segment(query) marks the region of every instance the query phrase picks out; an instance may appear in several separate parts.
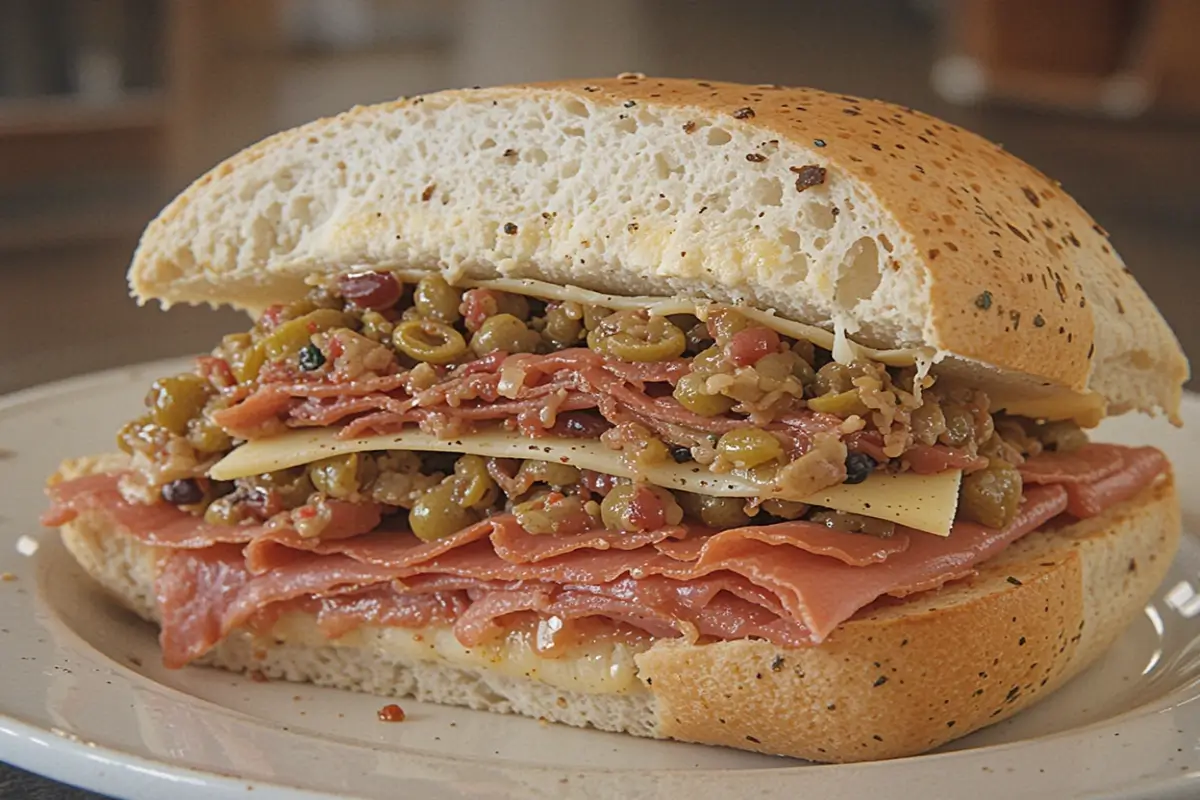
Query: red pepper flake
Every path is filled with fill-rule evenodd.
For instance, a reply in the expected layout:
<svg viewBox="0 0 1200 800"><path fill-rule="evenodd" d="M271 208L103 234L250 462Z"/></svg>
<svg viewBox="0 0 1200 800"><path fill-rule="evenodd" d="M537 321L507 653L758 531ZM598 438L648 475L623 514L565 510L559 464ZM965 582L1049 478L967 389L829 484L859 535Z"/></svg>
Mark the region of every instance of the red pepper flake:
<svg viewBox="0 0 1200 800"><path fill-rule="evenodd" d="M754 163L761 163L766 160L766 156L756 153L750 153L745 156L747 161Z"/></svg>
<svg viewBox="0 0 1200 800"><path fill-rule="evenodd" d="M430 201L436 189L436 184L432 183L425 187L421 194L421 199L424 203Z"/></svg>
<svg viewBox="0 0 1200 800"><path fill-rule="evenodd" d="M696 123L692 121L688 121L683 124L682 128L685 134L690 134L696 130Z"/></svg>
<svg viewBox="0 0 1200 800"><path fill-rule="evenodd" d="M503 229L504 233L508 235L516 235L518 232L518 226L510 222L504 223Z"/></svg>
<svg viewBox="0 0 1200 800"><path fill-rule="evenodd" d="M389 704L380 708L377 713L378 720L385 722L403 722L406 717L405 713L399 705L395 704Z"/></svg>
<svg viewBox="0 0 1200 800"><path fill-rule="evenodd" d="M268 682L268 678L261 670L257 670L257 669L250 672L251 679L255 682L263 683Z"/></svg>
<svg viewBox="0 0 1200 800"><path fill-rule="evenodd" d="M733 117L740 120L753 118L755 117L755 113L753 109L749 107L743 107L733 112Z"/></svg>
<svg viewBox="0 0 1200 800"><path fill-rule="evenodd" d="M798 192L802 192L809 188L823 184L826 179L827 172L825 168L815 165L806 165L799 167L790 167L789 170L797 175L796 188Z"/></svg>

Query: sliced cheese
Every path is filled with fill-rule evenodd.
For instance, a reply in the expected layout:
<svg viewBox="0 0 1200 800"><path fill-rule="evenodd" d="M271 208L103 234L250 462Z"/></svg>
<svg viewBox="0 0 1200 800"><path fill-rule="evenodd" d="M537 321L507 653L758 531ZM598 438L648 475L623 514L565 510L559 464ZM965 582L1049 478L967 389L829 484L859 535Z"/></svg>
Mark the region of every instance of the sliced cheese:
<svg viewBox="0 0 1200 800"><path fill-rule="evenodd" d="M209 474L215 480L231 480L306 464L328 457L362 451L403 450L466 453L492 457L555 461L619 477L636 478L667 488L714 496L757 497L765 494L768 486L744 473L715 474L697 463L666 463L634 471L618 454L597 440L545 437L532 439L515 432L492 430L444 440L414 428L397 433L339 440L334 428L289 431L283 435L244 443L212 467ZM953 471L936 475L896 474L875 474L859 485L843 484L809 496L790 499L887 520L939 535L948 535L956 509L961 472Z"/></svg>
<svg viewBox="0 0 1200 800"><path fill-rule="evenodd" d="M500 278L487 280L459 279L455 284L467 288L485 288L544 299L598 306L616 310L643 309L654 315L692 314L703 322L707 316L707 309L714 304L712 300L680 297L610 295L575 286L554 284L531 279ZM822 328L779 317L771 310L764 310L744 305L736 305L741 314L786 336L807 341L832 352L839 361L847 362L862 358L897 367L926 364L931 361L934 351L927 348L916 348L881 350L866 347ZM400 271L398 275L406 281L415 282L428 272Z"/></svg>

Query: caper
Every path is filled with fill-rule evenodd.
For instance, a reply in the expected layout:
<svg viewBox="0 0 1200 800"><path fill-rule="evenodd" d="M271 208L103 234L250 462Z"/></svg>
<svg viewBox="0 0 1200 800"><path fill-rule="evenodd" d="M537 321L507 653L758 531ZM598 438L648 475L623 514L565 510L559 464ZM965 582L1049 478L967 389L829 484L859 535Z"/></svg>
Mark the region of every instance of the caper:
<svg viewBox="0 0 1200 800"><path fill-rule="evenodd" d="M603 355L630 362L652 362L673 359L681 355L686 347L686 338L683 332L665 317L648 315L640 310L618 312L603 320L599 327L589 333L587 339L590 348Z"/></svg>
<svg viewBox="0 0 1200 800"><path fill-rule="evenodd" d="M1003 528L1015 518L1020 506L1022 495L1022 481L1019 471L1010 464L993 458L987 468L964 475L962 480L959 510L962 515L989 528Z"/></svg>
<svg viewBox="0 0 1200 800"><path fill-rule="evenodd" d="M444 364L455 360L466 352L466 344L461 334L451 326L438 321L425 319L404 321L395 327L392 338L393 346L402 353L418 361L436 364Z"/></svg>
<svg viewBox="0 0 1200 800"><path fill-rule="evenodd" d="M562 304L552 304L547 310L544 319L542 334L555 349L561 349L573 346L582 339L584 331L582 319L578 315L572 316Z"/></svg>
<svg viewBox="0 0 1200 800"><path fill-rule="evenodd" d="M463 506L455 498L455 482L452 477L428 491L415 502L409 512L409 526L415 536L424 541L432 541L452 535L475 523L479 518L478 512Z"/></svg>
<svg viewBox="0 0 1200 800"><path fill-rule="evenodd" d="M507 353L531 353L536 351L540 338L538 333L529 329L522 320L511 314L501 313L487 319L479 330L472 336L470 344L472 351L477 355L482 357L490 353L499 351Z"/></svg>
<svg viewBox="0 0 1200 800"><path fill-rule="evenodd" d="M200 376L188 372L179 375L158 380L152 386L146 398L146 404L151 410L151 415L155 423L177 435L186 435L189 421L201 413L209 397L214 391L212 386Z"/></svg>
<svg viewBox="0 0 1200 800"><path fill-rule="evenodd" d="M864 404L857 389L853 389L839 393L819 395L808 400L808 407L812 410L822 413L826 413L845 418L852 415L865 416L870 413L870 409Z"/></svg>
<svg viewBox="0 0 1200 800"><path fill-rule="evenodd" d="M693 372L683 376L676 385L673 391L673 396L683 407L701 416L710 417L726 413L735 405L736 401L726 396L719 394L710 394L705 391L705 385L706 379L704 375Z"/></svg>
<svg viewBox="0 0 1200 800"><path fill-rule="evenodd" d="M361 462L366 460L357 453L352 453L330 457L316 462L309 466L309 477L314 487L332 497L344 500L350 499L357 495L360 485L359 475Z"/></svg>
<svg viewBox="0 0 1200 800"><path fill-rule="evenodd" d="M738 469L749 469L783 459L784 455L783 447L779 440L767 431L757 428L748 427L732 430L722 435L718 441L716 449L719 456Z"/></svg>
<svg viewBox="0 0 1200 800"><path fill-rule="evenodd" d="M665 525L676 525L682 520L683 510L670 492L660 487L642 484L622 484L615 487L605 496L600 506L602 520L605 527L611 530L632 531L652 530Z"/></svg>
<svg viewBox="0 0 1200 800"><path fill-rule="evenodd" d="M462 299L462 292L451 287L439 274L422 277L414 289L413 302L419 313L428 318L447 323L455 323L461 316L459 309Z"/></svg>

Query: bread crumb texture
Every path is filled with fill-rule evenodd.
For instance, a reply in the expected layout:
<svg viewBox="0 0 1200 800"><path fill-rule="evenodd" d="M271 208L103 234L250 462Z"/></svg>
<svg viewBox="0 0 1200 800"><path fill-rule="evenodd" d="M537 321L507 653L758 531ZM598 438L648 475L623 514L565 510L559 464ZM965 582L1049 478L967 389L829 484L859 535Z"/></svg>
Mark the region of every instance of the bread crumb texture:
<svg viewBox="0 0 1200 800"><path fill-rule="evenodd" d="M627 76L615 79L445 92L356 109L266 139L214 168L167 207L147 228L129 274L134 293L144 301L225 303L252 309L295 298L308 274L380 267L443 269L448 275L531 277L618 293L701 296L774 308L790 318L831 328L839 321L861 343L882 347L926 346L949 357L942 366L978 383L997 370L1012 374L1022 393L1093 390L1106 397L1112 410L1161 408L1175 414L1187 366L1173 335L1113 250L1104 231L1056 183L995 144L910 108L813 90Z"/></svg>

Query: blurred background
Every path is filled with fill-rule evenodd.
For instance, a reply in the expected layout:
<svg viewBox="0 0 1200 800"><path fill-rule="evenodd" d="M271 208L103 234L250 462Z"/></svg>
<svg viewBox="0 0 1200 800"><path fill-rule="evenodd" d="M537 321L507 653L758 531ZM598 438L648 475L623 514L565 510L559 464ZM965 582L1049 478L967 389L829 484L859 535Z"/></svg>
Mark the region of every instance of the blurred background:
<svg viewBox="0 0 1200 800"><path fill-rule="evenodd" d="M125 295L123 273L140 230L166 200L209 166L265 134L354 105L455 86L639 71L656 74L809 85L909 104L983 133L1057 178L1098 218L1193 355L1200 354L1200 314L1194 313L1200 235L1200 0L770 0L766 2L586 0L0 0L0 332L10 344L0 356L0 393L79 372L209 348L219 334L245 325L229 311L139 309Z"/></svg>

